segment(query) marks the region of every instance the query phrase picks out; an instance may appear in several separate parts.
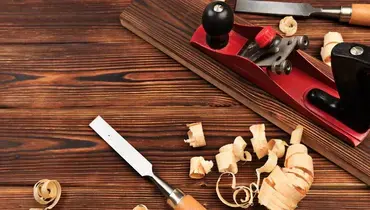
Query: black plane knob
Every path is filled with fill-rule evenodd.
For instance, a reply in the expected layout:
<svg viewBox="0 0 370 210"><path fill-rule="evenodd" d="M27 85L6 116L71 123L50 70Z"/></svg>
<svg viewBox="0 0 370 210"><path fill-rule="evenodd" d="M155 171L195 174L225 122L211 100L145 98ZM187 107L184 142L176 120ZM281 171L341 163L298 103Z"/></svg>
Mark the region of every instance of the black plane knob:
<svg viewBox="0 0 370 210"><path fill-rule="evenodd" d="M211 48L216 49L220 49L224 47L228 44L229 36L229 32L233 29L234 16L233 11L230 6L226 3L221 1L216 1L207 5L203 13L202 18L202 24L207 34L206 39L207 43Z"/></svg>

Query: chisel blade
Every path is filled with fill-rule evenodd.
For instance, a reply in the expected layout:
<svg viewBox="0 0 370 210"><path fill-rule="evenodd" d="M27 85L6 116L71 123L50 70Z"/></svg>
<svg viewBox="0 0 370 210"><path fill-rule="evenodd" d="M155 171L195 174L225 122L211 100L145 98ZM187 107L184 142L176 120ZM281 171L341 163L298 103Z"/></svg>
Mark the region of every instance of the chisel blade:
<svg viewBox="0 0 370 210"><path fill-rule="evenodd" d="M242 12L260 14L280 15L289 16L302 16L307 17L311 15L311 14L315 12L318 12L322 9L312 7L310 4L306 3L296 3L280 2L264 1L242 0L237 0L235 10L237 12Z"/></svg>
<svg viewBox="0 0 370 210"><path fill-rule="evenodd" d="M90 123L90 127L105 141L124 159L142 176L153 176L152 165L146 158L142 155L130 144L117 132L105 121L102 117L98 116Z"/></svg>

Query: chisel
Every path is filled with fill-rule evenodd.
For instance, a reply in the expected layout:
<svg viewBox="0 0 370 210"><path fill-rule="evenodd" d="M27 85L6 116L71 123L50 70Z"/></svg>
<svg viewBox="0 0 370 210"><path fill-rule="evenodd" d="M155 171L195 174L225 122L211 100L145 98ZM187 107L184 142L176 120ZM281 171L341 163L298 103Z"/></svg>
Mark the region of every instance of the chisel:
<svg viewBox="0 0 370 210"><path fill-rule="evenodd" d="M351 24L357 25L370 26L370 4L353 4L349 7L325 8L316 8L307 3L296 3L282 2L264 1L242 0L237 0L235 8L235 12L240 12L260 14L278 15L289 16L301 16L306 17L313 16L320 17L335 18L342 22L347 22Z"/></svg>
<svg viewBox="0 0 370 210"><path fill-rule="evenodd" d="M190 195L186 195L179 189L174 189L164 181L154 174L152 170L152 164L143 156L116 131L101 117L97 116L90 124L89 126L124 159L143 177L149 177L150 180L154 182L163 194L168 198L167 202L173 209L178 210L206 210L203 206Z"/></svg>

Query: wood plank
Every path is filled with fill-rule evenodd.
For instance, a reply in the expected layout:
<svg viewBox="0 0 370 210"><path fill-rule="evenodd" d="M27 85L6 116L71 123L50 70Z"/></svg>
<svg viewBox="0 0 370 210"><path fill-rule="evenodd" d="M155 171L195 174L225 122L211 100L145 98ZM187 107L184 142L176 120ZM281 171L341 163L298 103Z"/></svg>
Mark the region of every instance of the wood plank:
<svg viewBox="0 0 370 210"><path fill-rule="evenodd" d="M87 210L94 210L109 209L113 210L130 209L134 208L138 203L145 203L150 210L159 210L170 209L165 203L163 197L155 190L150 186L141 186L136 188L128 193L128 187L136 187L127 185L113 186L108 184L99 188L93 187L63 187L63 197L55 208L58 210L68 210L72 209ZM338 207L338 202L343 203L340 209L365 209L368 207L370 196L367 190L329 190L324 192L316 190L311 190L309 194L300 204L299 209L312 209L319 210L334 209ZM10 188L6 187L0 187L0 200L16 201L13 206L6 203L0 203L0 208L5 209L16 207L19 209L28 209L34 207L39 207L30 195L32 192L31 187L14 187ZM201 203L209 209L234 209L228 208L214 198L216 194L206 189L198 189L192 193ZM257 204L250 209L265 209ZM126 201L123 206L117 203L120 199ZM326 199L322 199L324 195Z"/></svg>
<svg viewBox="0 0 370 210"><path fill-rule="evenodd" d="M235 136L241 135L249 142L247 150L252 151L250 141L251 135L247 128L253 123L266 123L268 138L288 139L288 135L282 132L272 124L266 121L250 110L243 107L234 108L214 107L171 107L157 106L159 107L133 107L129 109L114 108L88 109L15 109L0 110L0 145L0 172L0 200L8 200L8 202L0 202L0 208L7 206L17 206L21 209L36 207L31 192L33 184L38 180L44 178L58 179L63 185L63 196L56 209L129 209L139 203L144 203L152 209L168 209L159 192L151 183L143 179L86 125L99 113L135 147L153 163L156 172L170 183L191 193L210 209L227 209L216 197L214 190L219 173L214 171L201 180L192 180L188 178L189 160L192 156L202 155L215 162L215 155L219 147L232 141ZM315 181L308 195L300 204L300 209L321 209L338 206L359 209L369 205L370 192L366 185L311 150L315 166ZM203 121L208 146L196 150L183 143L187 131L185 123ZM258 160L253 153L254 161L240 166L240 171L237 175L239 184L246 184L255 179L254 169L263 164L267 159ZM227 181L221 187L227 189ZM283 164L281 159L279 165Z"/></svg>
<svg viewBox="0 0 370 210"><path fill-rule="evenodd" d="M24 1L0 1L0 26L38 26L41 28L52 25L68 26L99 25L105 26L108 25L113 25L117 26L119 13L127 6L131 3L131 0L83 0L85 1L67 0L62 1L54 0L43 1L37 0L26 0Z"/></svg>
<svg viewBox="0 0 370 210"><path fill-rule="evenodd" d="M291 132L297 123L306 127L306 131L304 137L304 143L349 172L364 182L370 185L370 165L366 164L370 161L370 154L369 139L356 149L348 145L305 118L305 117L296 112L261 90L257 88L223 66L197 50L188 43L194 30L199 26L203 9L207 2L205 1L175 1L167 0L158 2L158 1L143 0L141 1L136 1L121 14L121 24L142 38L150 43L211 83L270 121L287 132ZM236 17L236 22L242 23L246 23L246 21Z"/></svg>
<svg viewBox="0 0 370 210"><path fill-rule="evenodd" d="M0 75L0 107L9 108L57 108L80 107L99 107L118 106L127 107L140 105L155 106L163 105L168 106L221 106L225 107L240 106L240 104L193 73L144 41L137 37L132 42L120 43L72 44L24 45L0 45L0 64L2 68ZM116 100L122 97L126 100ZM81 100L82 95L85 99Z"/></svg>
<svg viewBox="0 0 370 210"><path fill-rule="evenodd" d="M97 0L79 1L69 0L61 2L59 1L50 1L44 2L28 0L24 2L12 1L4 1L0 2L0 32L2 35L0 38L0 43L10 44L13 43L24 44L31 43L35 44L58 43L104 43L108 42L112 43L123 42L135 36L131 36L119 26L117 18L122 10L132 1L130 0L107 0L101 1ZM309 54L319 58L320 48L322 44L324 34L328 32L328 29L342 33L346 41L351 42L360 42L364 44L370 45L370 38L368 35L368 29L364 27L350 26L330 20L310 18L311 19L299 19L299 26L298 35L310 34L311 46L307 51ZM270 25L277 28L278 22L280 18L271 16L262 16L246 14L242 14L241 17L254 24L259 25ZM345 5L350 5L352 0L341 0L329 3L334 6ZM324 6L328 4L325 0L316 0L311 2L316 6ZM356 3L368 2L364 0ZM312 27L315 27L315 32L312 31Z"/></svg>
<svg viewBox="0 0 370 210"><path fill-rule="evenodd" d="M189 159L193 156L202 155L212 160L220 147L232 141L236 136L240 135L244 137L248 143L248 150L253 151L249 140L252 136L247 127L256 123L265 123L268 139L274 138L287 140L289 136L250 110L241 106L232 108L224 107L183 107L143 106L139 106L128 109L117 108L63 109L0 109L1 120L0 135L0 156L2 163L0 167L0 184L31 184L36 179L43 176L47 177L50 171L59 172L52 175L57 179L65 181L74 185L99 185L104 184L114 171L121 174L115 178L115 182L120 183L128 179L138 179L134 172L126 162L122 161L120 157L87 126L98 114L102 116L135 147L145 155L155 166L157 171L169 181L181 185L187 185L195 182L187 177ZM313 151L309 151L315 161L315 177L314 188L320 188L324 186L341 188L366 187L365 185ZM183 142L187 132L186 123L202 121L208 144L205 148L193 149ZM238 175L244 178L241 182L253 180L255 176L253 168L256 168L264 163L266 159L259 160L254 156L254 161L245 165ZM214 186L219 173L213 173L206 177L212 180L208 184ZM90 173L94 178L83 180ZM76 177L72 180L68 180L72 174ZM173 157L172 153L176 153L176 158ZM21 171L28 169L27 173Z"/></svg>

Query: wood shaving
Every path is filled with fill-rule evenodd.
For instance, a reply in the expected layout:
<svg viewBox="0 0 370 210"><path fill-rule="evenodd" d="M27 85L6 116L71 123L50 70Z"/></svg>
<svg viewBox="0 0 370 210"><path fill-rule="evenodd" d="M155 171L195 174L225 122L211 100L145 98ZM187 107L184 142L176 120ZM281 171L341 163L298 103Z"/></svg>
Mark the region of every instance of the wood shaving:
<svg viewBox="0 0 370 210"><path fill-rule="evenodd" d="M223 146L219 149L219 151L220 153L225 152L230 152L234 153L234 149L233 151L234 145L232 144L228 144Z"/></svg>
<svg viewBox="0 0 370 210"><path fill-rule="evenodd" d="M231 172L235 174L239 171L238 170L237 162L241 160L244 161L252 161L252 156L248 151L244 151L247 145L247 144L242 137L238 136L234 140L233 144L229 144L222 146L219 150L219 154L216 155L216 160L218 168L220 173L227 172Z"/></svg>
<svg viewBox="0 0 370 210"><path fill-rule="evenodd" d="M53 180L43 179L39 181L34 185L33 192L34 198L39 204L46 205L50 204L50 205L44 208L32 208L29 210L49 210L53 208L58 202L61 196L62 189L60 184L57 180Z"/></svg>
<svg viewBox="0 0 370 210"><path fill-rule="evenodd" d="M256 168L257 176L257 184L259 187L260 179L260 174L263 173L270 173L277 165L278 158L276 154L270 150L268 152L268 159L265 164L261 167L257 169Z"/></svg>
<svg viewBox="0 0 370 210"><path fill-rule="evenodd" d="M310 186L305 180L297 176L293 173L285 173L286 177L288 178L290 182L294 187L299 188L304 191L307 192L309 190Z"/></svg>
<svg viewBox="0 0 370 210"><path fill-rule="evenodd" d="M207 174L210 172L213 166L214 165L212 161L207 161L202 157L192 157L190 161L190 168L189 177L193 179L201 179Z"/></svg>
<svg viewBox="0 0 370 210"><path fill-rule="evenodd" d="M322 48L321 49L321 56L324 63L330 66L331 66L331 53L333 49L338 43L342 43L343 41L342 35L340 33L336 32L328 32L324 37L324 44Z"/></svg>
<svg viewBox="0 0 370 210"><path fill-rule="evenodd" d="M313 161L311 156L307 154L303 154L299 153L293 155L288 159L287 159L285 167L290 168L298 168L303 170L313 177L314 176Z"/></svg>
<svg viewBox="0 0 370 210"><path fill-rule="evenodd" d="M145 205L141 204L137 205L133 210L148 210L148 209Z"/></svg>
<svg viewBox="0 0 370 210"><path fill-rule="evenodd" d="M267 178L263 181L258 198L261 205L265 205L268 209L295 209L298 203L304 198L311 186L313 181L313 165L312 158L307 153L307 149L304 145L298 144L294 144L289 147L287 151L285 165L287 168L282 169L277 165Z"/></svg>
<svg viewBox="0 0 370 210"><path fill-rule="evenodd" d="M236 186L236 179L235 174L228 172L221 174L217 181L216 186L216 192L218 197L222 203L230 207L237 208L248 208L253 205L253 201L255 194L255 190L254 192L253 187L255 187L255 183L251 183L250 186ZM225 199L224 199L219 190L219 183L225 174L227 174L232 175L232 179L231 188L236 191L234 191L233 195L233 199L234 203L229 202ZM244 192L245 193L245 197L244 199L240 199L240 204L237 200L237 197L240 192Z"/></svg>
<svg viewBox="0 0 370 210"><path fill-rule="evenodd" d="M302 200L305 196L305 192L299 189L298 189L292 185L288 178L279 166L278 166L274 168L274 169L271 173L267 178L275 189L283 195L292 199L294 201L293 202L297 203Z"/></svg>
<svg viewBox="0 0 370 210"><path fill-rule="evenodd" d="M298 25L295 19L291 16L288 16L280 20L279 27L280 31L282 31L285 35L286 36L292 36L297 32L298 26Z"/></svg>
<svg viewBox="0 0 370 210"><path fill-rule="evenodd" d="M289 146L286 153L286 156L284 165L286 165L287 160L293 155L296 154L300 153L301 154L308 154L308 150L306 146L302 144L295 144L290 146Z"/></svg>
<svg viewBox="0 0 370 210"><path fill-rule="evenodd" d="M212 160L208 161L204 160L201 160L201 165L203 168L206 174L208 174L211 170L213 168L214 164Z"/></svg>
<svg viewBox="0 0 370 210"><path fill-rule="evenodd" d="M234 162L236 167L236 158L243 160L244 156L248 156L244 150L246 146L246 142L241 137L237 137L234 141L234 144L229 144L220 148L220 153L216 155L216 159L220 172L225 172L220 175L216 185L216 192L221 202L230 207L237 208L247 208L253 205L253 199L258 193L258 202L269 209L278 210L295 209L300 201L305 197L313 182L314 177L314 173L312 157L308 155L308 151L307 147L300 143L302 138L303 130L303 126L298 126L292 133L290 142L292 143L287 150L284 147L289 145L284 141L279 139L272 139L267 143L265 132L265 126L262 124L258 125L253 125L250 127L253 137L251 140L254 151L259 159L268 154L268 158L264 165L256 170L257 181L252 183L248 186L236 186L236 179L235 174L231 169ZM219 183L224 174L231 174L233 178L231 186L233 190L233 203L228 201L223 198L219 190ZM280 168L277 164L278 158L284 156L286 150L286 155L284 164L286 168ZM270 173L267 178L263 179L262 183L260 188L261 173ZM238 201L237 197L239 193L244 193L246 197ZM243 153L243 159L241 156Z"/></svg>
<svg viewBox="0 0 370 210"><path fill-rule="evenodd" d="M304 127L300 125L298 125L294 131L293 131L291 135L290 144L300 144L302 138L303 132Z"/></svg>
<svg viewBox="0 0 370 210"><path fill-rule="evenodd" d="M289 145L285 142L285 141L277 139L273 139L268 142L268 149L275 153L279 159L280 158L283 157L285 153L285 147Z"/></svg>
<svg viewBox="0 0 370 210"><path fill-rule="evenodd" d="M313 177L301 169L297 168L283 168L283 172L286 174L288 173L292 173L304 180L310 185L313 183Z"/></svg>
<svg viewBox="0 0 370 210"><path fill-rule="evenodd" d="M202 123L200 122L196 122L198 123L187 124L188 129L189 127L188 135L188 139L183 141L186 143L187 143L191 144L189 145L195 148L197 147L201 147L206 146L206 144L205 137L203 132Z"/></svg>
<svg viewBox="0 0 370 210"><path fill-rule="evenodd" d="M216 160L219 172L223 173L224 172L231 172L235 174L238 172L237 162L236 161L234 153L232 151L228 151L226 152L222 152L216 155Z"/></svg>
<svg viewBox="0 0 370 210"><path fill-rule="evenodd" d="M259 199L260 204L264 205L266 203L268 208L272 209L270 205L272 203L280 209L294 209L297 207L297 203L288 197L285 197L284 195L277 191L273 188L274 184L272 182L265 178L262 183L258 197ZM270 200L273 202L267 202L265 201L269 201Z"/></svg>
<svg viewBox="0 0 370 210"><path fill-rule="evenodd" d="M244 159L244 151L247 145L247 144L242 137L239 136L235 138L233 145L233 150L234 154L237 158L238 159Z"/></svg>
<svg viewBox="0 0 370 210"><path fill-rule="evenodd" d="M277 164L277 161L278 159L276 154L270 150L268 152L268 159L265 164L261 167L257 169L256 170L261 173L265 173L265 172L269 173L274 169Z"/></svg>
<svg viewBox="0 0 370 210"><path fill-rule="evenodd" d="M250 152L246 151L244 151L244 155L243 158L240 159L243 161L249 161L247 162L252 161L252 156Z"/></svg>
<svg viewBox="0 0 370 210"><path fill-rule="evenodd" d="M251 140L252 146L254 151L259 159L263 158L264 156L268 154L268 150L267 141L265 134L265 125L263 124L259 124L257 125L253 125L250 127L250 131L252 132L253 137Z"/></svg>
<svg viewBox="0 0 370 210"><path fill-rule="evenodd" d="M244 151L247 145L247 144L244 139L240 136L239 136L235 138L233 145L233 149L234 155L235 155L237 160L248 161L252 161L252 155L248 151Z"/></svg>

